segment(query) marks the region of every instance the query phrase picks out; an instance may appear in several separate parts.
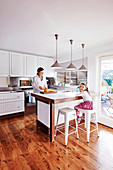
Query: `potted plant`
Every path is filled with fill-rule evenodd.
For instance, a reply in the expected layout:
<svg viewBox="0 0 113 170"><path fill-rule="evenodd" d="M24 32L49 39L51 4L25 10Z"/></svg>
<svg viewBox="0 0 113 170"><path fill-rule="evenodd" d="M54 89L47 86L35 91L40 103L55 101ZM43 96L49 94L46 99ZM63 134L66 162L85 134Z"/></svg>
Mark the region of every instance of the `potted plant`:
<svg viewBox="0 0 113 170"><path fill-rule="evenodd" d="M32 80L30 78L30 86L32 86Z"/></svg>

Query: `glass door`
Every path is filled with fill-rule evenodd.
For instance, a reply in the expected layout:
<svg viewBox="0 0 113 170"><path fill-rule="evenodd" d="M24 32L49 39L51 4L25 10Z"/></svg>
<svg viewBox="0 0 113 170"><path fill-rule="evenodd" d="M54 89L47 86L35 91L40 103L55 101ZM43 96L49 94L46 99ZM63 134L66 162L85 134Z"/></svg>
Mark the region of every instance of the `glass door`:
<svg viewBox="0 0 113 170"><path fill-rule="evenodd" d="M100 100L99 101L100 105L99 106L99 114L98 116L99 122L103 124L113 128L113 56L111 57L103 57L99 59L99 75L98 75L100 80L99 83Z"/></svg>

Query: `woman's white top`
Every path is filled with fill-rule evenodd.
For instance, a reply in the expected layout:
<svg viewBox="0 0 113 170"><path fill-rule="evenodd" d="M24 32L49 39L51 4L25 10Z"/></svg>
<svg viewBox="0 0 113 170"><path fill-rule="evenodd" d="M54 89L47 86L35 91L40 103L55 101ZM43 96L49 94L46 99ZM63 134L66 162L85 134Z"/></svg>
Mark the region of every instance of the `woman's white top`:
<svg viewBox="0 0 113 170"><path fill-rule="evenodd" d="M39 76L37 74L33 79L33 84L32 82L33 90L34 93L39 93L41 89L38 87L41 86L44 90L46 86L47 88L47 84L45 79L41 80Z"/></svg>
<svg viewBox="0 0 113 170"><path fill-rule="evenodd" d="M82 96L84 102L85 101L92 101L92 99L88 92L86 91L85 91L78 93L77 96Z"/></svg>

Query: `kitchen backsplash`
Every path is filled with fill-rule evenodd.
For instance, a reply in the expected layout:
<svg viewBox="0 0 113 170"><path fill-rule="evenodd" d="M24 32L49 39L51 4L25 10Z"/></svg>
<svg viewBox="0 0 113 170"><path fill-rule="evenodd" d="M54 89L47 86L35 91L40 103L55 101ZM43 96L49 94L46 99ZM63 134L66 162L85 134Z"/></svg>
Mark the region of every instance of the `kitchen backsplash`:
<svg viewBox="0 0 113 170"><path fill-rule="evenodd" d="M19 88L20 84L20 80L26 80L26 81L31 79L33 78L25 78L24 76L24 78L10 77L0 77L0 87L4 87L13 86L18 86Z"/></svg>
<svg viewBox="0 0 113 170"><path fill-rule="evenodd" d="M8 77L0 77L0 87L8 87Z"/></svg>

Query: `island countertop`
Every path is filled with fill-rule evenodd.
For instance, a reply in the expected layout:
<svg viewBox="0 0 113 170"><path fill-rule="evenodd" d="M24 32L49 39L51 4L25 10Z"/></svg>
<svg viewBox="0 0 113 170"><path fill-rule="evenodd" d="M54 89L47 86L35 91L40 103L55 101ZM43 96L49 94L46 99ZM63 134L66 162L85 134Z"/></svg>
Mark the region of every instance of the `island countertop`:
<svg viewBox="0 0 113 170"><path fill-rule="evenodd" d="M50 141L53 142L54 142L54 117L55 109L55 105L60 103L69 102L82 99L82 97L80 96L75 96L78 94L75 92L68 92L62 93L64 92L60 92L56 93L48 94L35 93L31 93L31 96L35 97L36 101L36 114L37 112L37 107L38 109L37 102L37 101L44 102L42 103L49 104L50 106Z"/></svg>
<svg viewBox="0 0 113 170"><path fill-rule="evenodd" d="M76 96L77 94L77 92L59 92L57 93L46 94L36 93L31 93L31 95L40 101L42 101L42 100L46 102L46 103L50 103L50 102L55 104L64 102L78 100L83 98L80 96Z"/></svg>

